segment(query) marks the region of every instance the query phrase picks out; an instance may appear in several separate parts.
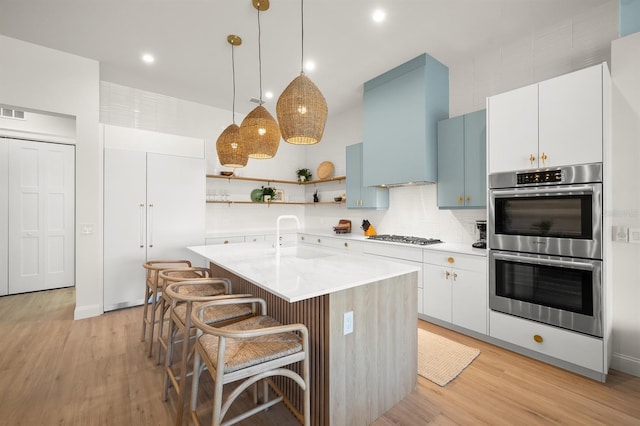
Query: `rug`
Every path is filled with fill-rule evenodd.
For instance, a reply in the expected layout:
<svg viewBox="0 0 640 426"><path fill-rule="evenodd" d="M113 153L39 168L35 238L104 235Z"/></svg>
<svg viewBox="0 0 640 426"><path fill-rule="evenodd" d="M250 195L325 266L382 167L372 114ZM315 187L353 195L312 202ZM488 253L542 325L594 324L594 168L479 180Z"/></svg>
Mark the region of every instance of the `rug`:
<svg viewBox="0 0 640 426"><path fill-rule="evenodd" d="M418 374L439 385L444 386L460 374L480 353L479 349L472 348L453 341L422 329L418 329Z"/></svg>

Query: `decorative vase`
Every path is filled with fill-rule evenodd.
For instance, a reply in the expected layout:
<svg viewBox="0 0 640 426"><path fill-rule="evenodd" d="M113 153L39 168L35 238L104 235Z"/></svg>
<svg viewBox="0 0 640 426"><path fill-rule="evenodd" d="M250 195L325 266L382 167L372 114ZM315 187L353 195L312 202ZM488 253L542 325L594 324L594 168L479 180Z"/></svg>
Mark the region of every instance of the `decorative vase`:
<svg viewBox="0 0 640 426"><path fill-rule="evenodd" d="M299 176L298 177L298 181L301 183L306 181L306 176L302 175L301 175Z"/></svg>

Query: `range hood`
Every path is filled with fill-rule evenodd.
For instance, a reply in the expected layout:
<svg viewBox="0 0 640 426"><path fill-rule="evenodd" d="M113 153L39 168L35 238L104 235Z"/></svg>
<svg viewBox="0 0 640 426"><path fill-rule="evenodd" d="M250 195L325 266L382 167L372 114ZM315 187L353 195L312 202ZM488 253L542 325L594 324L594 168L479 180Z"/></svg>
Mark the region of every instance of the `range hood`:
<svg viewBox="0 0 640 426"><path fill-rule="evenodd" d="M364 124L363 133L363 185L368 186L384 186L388 187L431 184L437 182L437 121L449 118L449 73L447 67L429 55L425 53L369 81L364 84L363 107Z"/></svg>

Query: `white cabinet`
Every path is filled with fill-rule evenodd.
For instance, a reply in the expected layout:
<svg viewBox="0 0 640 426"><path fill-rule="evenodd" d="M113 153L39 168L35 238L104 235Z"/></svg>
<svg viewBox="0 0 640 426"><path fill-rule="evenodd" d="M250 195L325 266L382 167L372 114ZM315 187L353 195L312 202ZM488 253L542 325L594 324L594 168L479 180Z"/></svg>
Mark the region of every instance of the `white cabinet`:
<svg viewBox="0 0 640 426"><path fill-rule="evenodd" d="M606 64L601 64L488 98L488 107L489 173L517 170L599 162L603 161L603 136L607 115L602 105L609 105L604 99L611 95L607 93L609 74Z"/></svg>
<svg viewBox="0 0 640 426"><path fill-rule="evenodd" d="M488 141L489 173L504 171L527 169L535 167L530 160L532 156L537 160L538 144L538 85L534 84L488 98Z"/></svg>
<svg viewBox="0 0 640 426"><path fill-rule="evenodd" d="M598 338L527 320L513 316L491 311L490 318L490 336L528 350L545 355L588 369L601 374L606 374L607 369L605 365L603 340Z"/></svg>
<svg viewBox="0 0 640 426"><path fill-rule="evenodd" d="M425 250L424 255L424 314L437 319L483 334L487 334L487 323L488 307L487 303L488 293L486 270L486 258L482 256L465 255L445 252Z"/></svg>
<svg viewBox="0 0 640 426"><path fill-rule="evenodd" d="M603 162L603 79L609 76L605 65L598 65L539 83L539 167L551 167L561 165Z"/></svg>
<svg viewBox="0 0 640 426"><path fill-rule="evenodd" d="M423 287L422 248L418 247L397 246L383 243L368 242L370 243L364 243L363 252L365 254L385 257L392 261L418 267L417 297L417 310L418 314L423 314L424 309L423 302Z"/></svg>
<svg viewBox="0 0 640 426"><path fill-rule="evenodd" d="M333 237L321 235L307 234L298 234L298 241L303 244L304 244L342 250L354 253L362 253L364 243L359 241L350 240L349 238Z"/></svg>
<svg viewBox="0 0 640 426"><path fill-rule="evenodd" d="M198 265L202 260L187 250L186 246L201 245L205 242L205 158L108 148L119 143L123 136L138 140L173 140L173 136L130 129L126 131L120 130L115 141L108 138L116 134L105 133L104 191L104 307L105 311L143 303L145 273L142 264L149 259L190 259ZM191 138L175 137L175 144L205 143Z"/></svg>
<svg viewBox="0 0 640 426"><path fill-rule="evenodd" d="M207 245L228 244L237 243L241 243L245 242L245 236L234 236L212 237L206 238L205 243Z"/></svg>

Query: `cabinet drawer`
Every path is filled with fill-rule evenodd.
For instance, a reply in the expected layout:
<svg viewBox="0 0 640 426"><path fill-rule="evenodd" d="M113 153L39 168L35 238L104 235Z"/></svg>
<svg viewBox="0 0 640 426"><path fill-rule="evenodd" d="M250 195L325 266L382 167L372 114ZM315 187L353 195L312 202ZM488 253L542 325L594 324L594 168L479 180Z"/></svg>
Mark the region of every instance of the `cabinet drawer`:
<svg viewBox="0 0 640 426"><path fill-rule="evenodd" d="M406 247L390 245L386 244L366 243L363 250L365 254L371 254L388 257L413 261L418 262L422 262L422 249L417 247Z"/></svg>
<svg viewBox="0 0 640 426"><path fill-rule="evenodd" d="M237 243L241 243L245 241L243 236L231 236L229 237L224 237L206 238L205 242L206 242L207 245L224 244Z"/></svg>
<svg viewBox="0 0 640 426"><path fill-rule="evenodd" d="M424 263L432 264L442 266L451 267L463 270L484 270L486 267L487 261L486 257L480 256L466 255L458 253L436 251L430 250L424 250Z"/></svg>
<svg viewBox="0 0 640 426"><path fill-rule="evenodd" d="M497 312L490 311L490 336L518 346L602 373L604 372L604 349L603 340L593 337L546 325ZM540 342L534 340L538 335Z"/></svg>

